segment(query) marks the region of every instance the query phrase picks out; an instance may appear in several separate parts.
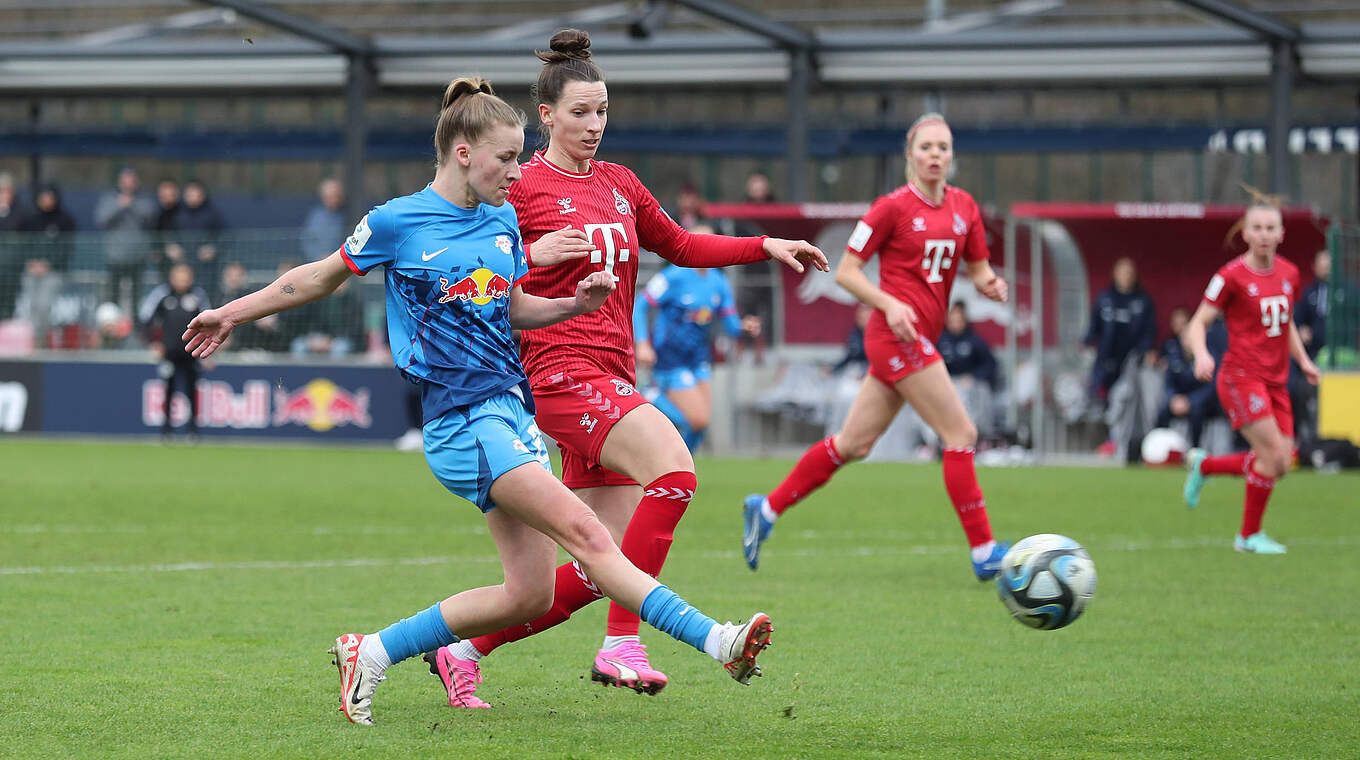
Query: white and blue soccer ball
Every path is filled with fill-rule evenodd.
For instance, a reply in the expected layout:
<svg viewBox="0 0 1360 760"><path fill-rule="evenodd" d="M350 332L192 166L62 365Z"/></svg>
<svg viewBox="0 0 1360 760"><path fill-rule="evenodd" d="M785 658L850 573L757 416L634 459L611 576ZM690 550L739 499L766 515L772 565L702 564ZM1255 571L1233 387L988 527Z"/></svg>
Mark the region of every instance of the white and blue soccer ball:
<svg viewBox="0 0 1360 760"><path fill-rule="evenodd" d="M1001 570L996 579L999 596L1016 620L1028 626L1043 630L1052 630L1067 626L1080 616L1095 592L1097 576L1094 564L1086 550L1073 539L1058 534L1039 534L1022 539L1011 547L1001 561Z"/></svg>

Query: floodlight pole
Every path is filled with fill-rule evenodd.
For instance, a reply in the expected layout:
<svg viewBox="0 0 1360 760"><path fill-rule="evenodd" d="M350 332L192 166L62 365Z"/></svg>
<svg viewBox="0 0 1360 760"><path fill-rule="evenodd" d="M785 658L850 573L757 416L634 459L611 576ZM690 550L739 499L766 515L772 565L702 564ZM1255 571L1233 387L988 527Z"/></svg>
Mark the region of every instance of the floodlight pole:
<svg viewBox="0 0 1360 760"><path fill-rule="evenodd" d="M376 78L375 66L372 57L351 54L347 56L347 69L343 161L346 215L349 223L356 223L365 212L367 204L363 183L363 178L368 130L365 108L366 102L373 89Z"/></svg>
<svg viewBox="0 0 1360 760"><path fill-rule="evenodd" d="M1296 44L1283 39L1272 40L1270 105L1271 117L1269 133L1270 166L1269 191L1278 194L1288 192L1290 185L1290 150L1289 143L1292 117L1291 98L1297 65Z"/></svg>
<svg viewBox="0 0 1360 760"><path fill-rule="evenodd" d="M323 45L344 56L347 62L346 98L343 157L347 220L355 223L365 210L363 182L363 171L368 130L365 112L365 102L375 87L377 50L371 41L309 18L278 9L254 0L198 0L210 5L231 9L244 16L303 39Z"/></svg>
<svg viewBox="0 0 1360 760"><path fill-rule="evenodd" d="M788 187L790 200L797 202L808 201L809 138L810 98L812 59L811 49L803 47L790 50L790 75L788 91L789 122L787 126Z"/></svg>

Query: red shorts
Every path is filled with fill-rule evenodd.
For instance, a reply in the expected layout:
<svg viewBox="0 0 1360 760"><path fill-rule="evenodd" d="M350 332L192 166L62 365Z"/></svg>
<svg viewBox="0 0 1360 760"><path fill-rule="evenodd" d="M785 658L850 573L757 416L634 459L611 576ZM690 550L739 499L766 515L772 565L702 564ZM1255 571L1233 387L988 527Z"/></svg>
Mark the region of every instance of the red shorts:
<svg viewBox="0 0 1360 760"><path fill-rule="evenodd" d="M865 351L869 364L869 374L891 387L903 378L925 368L931 364L942 360L932 340L918 333L917 342L908 344L891 334L883 335L865 335Z"/></svg>
<svg viewBox="0 0 1360 760"><path fill-rule="evenodd" d="M1285 384L1268 384L1256 377L1227 371L1220 371L1216 383L1217 394L1234 431L1262 419L1273 417L1282 435L1292 438L1294 432L1292 406Z"/></svg>
<svg viewBox="0 0 1360 760"><path fill-rule="evenodd" d="M579 369L553 375L535 384L532 389L536 408L535 417L540 430L556 441L563 457L563 483L570 488L583 488L610 485L636 485L635 481L605 468L599 464L599 455L610 430L627 413L648 402L627 379L595 369Z"/></svg>

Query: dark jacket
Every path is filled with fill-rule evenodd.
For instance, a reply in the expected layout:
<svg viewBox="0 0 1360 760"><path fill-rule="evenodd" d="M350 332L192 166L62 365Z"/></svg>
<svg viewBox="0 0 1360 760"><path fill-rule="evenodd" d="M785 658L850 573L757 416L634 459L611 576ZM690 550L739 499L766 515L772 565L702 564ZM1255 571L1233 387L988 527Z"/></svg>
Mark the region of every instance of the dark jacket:
<svg viewBox="0 0 1360 760"><path fill-rule="evenodd" d="M177 293L167 284L162 284L153 290L142 303L138 314L144 333L145 339L149 342L153 339L156 328L160 328L160 341L167 359L182 359L188 357L182 337L184 331L195 315L211 307L208 298L202 288L194 286L184 293Z"/></svg>
<svg viewBox="0 0 1360 760"><path fill-rule="evenodd" d="M1108 388L1116 380L1127 357L1135 351L1143 353L1153 348L1156 335L1156 321L1154 303L1140 287L1129 293L1122 293L1112 286L1099 295L1093 305L1088 332L1083 342L1097 350L1093 378L1098 385Z"/></svg>
<svg viewBox="0 0 1360 760"><path fill-rule="evenodd" d="M40 192L52 192L57 200L54 206L49 212L36 209L19 221L18 232L33 233L25 242L29 247L22 259L46 259L54 271L63 272L68 271L74 248L75 219L62 207L60 192L51 186L46 186Z"/></svg>
<svg viewBox="0 0 1360 760"><path fill-rule="evenodd" d="M980 382L985 382L995 390L998 386L997 365L993 354L987 343L974 333L971 326L967 326L962 333L955 335L946 329L941 335L936 345L950 375L970 375Z"/></svg>

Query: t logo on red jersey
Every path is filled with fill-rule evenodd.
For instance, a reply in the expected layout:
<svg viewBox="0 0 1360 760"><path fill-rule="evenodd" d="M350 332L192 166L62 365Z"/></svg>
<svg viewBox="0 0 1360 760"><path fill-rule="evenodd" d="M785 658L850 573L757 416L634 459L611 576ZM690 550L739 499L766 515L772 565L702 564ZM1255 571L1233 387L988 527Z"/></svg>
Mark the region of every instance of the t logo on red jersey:
<svg viewBox="0 0 1360 760"><path fill-rule="evenodd" d="M1274 337L1282 334L1282 325L1289 322L1289 301L1287 296L1270 296L1261 298L1259 302L1262 315L1262 325L1266 327L1268 336Z"/></svg>
<svg viewBox="0 0 1360 760"><path fill-rule="evenodd" d="M940 270L951 268L956 246L956 241L952 239L927 239L924 245L924 254L921 267L929 272L925 280L929 283L936 283L944 281Z"/></svg>
<svg viewBox="0 0 1360 760"><path fill-rule="evenodd" d="M590 263L604 263L604 270L617 282L620 278L614 272L614 265L616 260L621 263L629 261L631 252L629 248L620 247L619 243L625 244L629 242L624 224L616 222L601 224L584 224L584 230L592 245L596 245L596 232L600 233L603 243L595 248L590 255ZM619 237L617 243L614 232Z"/></svg>

